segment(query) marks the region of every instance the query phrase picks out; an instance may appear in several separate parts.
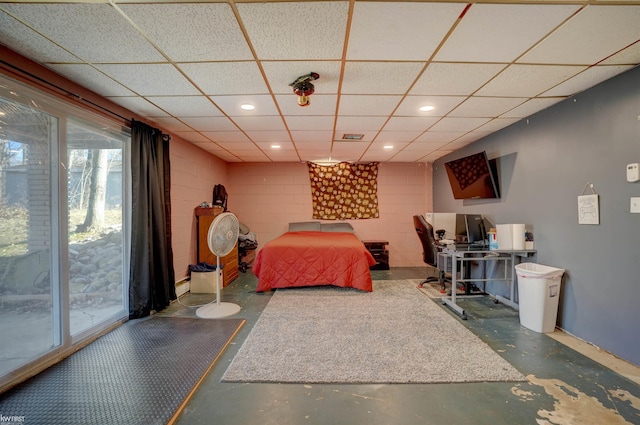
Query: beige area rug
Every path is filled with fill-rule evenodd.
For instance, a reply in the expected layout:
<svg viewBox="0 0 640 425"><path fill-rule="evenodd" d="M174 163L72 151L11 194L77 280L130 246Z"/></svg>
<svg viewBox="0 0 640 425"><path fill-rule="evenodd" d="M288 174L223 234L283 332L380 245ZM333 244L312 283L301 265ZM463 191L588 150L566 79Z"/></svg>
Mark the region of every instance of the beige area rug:
<svg viewBox="0 0 640 425"><path fill-rule="evenodd" d="M423 294L412 280L375 281L372 294L350 289L326 287L277 290L222 378L223 382L339 383L424 383L502 381L524 381L525 377L435 302Z"/></svg>

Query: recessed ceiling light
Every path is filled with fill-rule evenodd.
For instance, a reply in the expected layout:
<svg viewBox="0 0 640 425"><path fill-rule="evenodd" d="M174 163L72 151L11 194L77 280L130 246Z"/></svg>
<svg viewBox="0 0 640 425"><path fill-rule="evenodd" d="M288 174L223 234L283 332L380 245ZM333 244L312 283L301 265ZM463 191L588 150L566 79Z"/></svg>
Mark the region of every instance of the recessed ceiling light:
<svg viewBox="0 0 640 425"><path fill-rule="evenodd" d="M254 110L255 108L255 106L250 104L244 104L239 107L244 110Z"/></svg>
<svg viewBox="0 0 640 425"><path fill-rule="evenodd" d="M428 105L426 105L419 108L420 111L425 112L431 111L435 109L434 106Z"/></svg>
<svg viewBox="0 0 640 425"><path fill-rule="evenodd" d="M386 149L393 149L393 145L384 145L383 148Z"/></svg>
<svg viewBox="0 0 640 425"><path fill-rule="evenodd" d="M281 146L277 144L272 144L271 147L273 149L280 149Z"/></svg>

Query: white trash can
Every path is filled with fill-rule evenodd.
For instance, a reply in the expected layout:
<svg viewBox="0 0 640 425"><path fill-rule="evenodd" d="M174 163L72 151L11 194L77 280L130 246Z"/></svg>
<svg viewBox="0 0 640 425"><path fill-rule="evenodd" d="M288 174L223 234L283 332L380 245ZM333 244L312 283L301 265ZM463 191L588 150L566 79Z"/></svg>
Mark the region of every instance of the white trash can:
<svg viewBox="0 0 640 425"><path fill-rule="evenodd" d="M566 270L533 263L522 263L515 266L518 284L519 306L519 315L521 325L527 328L540 333L549 333L555 330L561 283L561 278Z"/></svg>

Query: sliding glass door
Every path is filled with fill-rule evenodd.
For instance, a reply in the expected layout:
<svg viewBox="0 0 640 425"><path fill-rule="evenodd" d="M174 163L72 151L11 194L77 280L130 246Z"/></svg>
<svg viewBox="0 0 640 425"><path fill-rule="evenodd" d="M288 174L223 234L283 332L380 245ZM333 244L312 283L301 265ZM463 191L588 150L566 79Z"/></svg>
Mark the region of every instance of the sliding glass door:
<svg viewBox="0 0 640 425"><path fill-rule="evenodd" d="M96 127L90 123L71 118L67 124L68 169L67 174L69 231L69 289L70 331L73 338L123 311L125 292L123 286L124 277L123 200L123 149L125 142L123 134Z"/></svg>
<svg viewBox="0 0 640 425"><path fill-rule="evenodd" d="M128 230L129 202L127 152L130 137L128 131L15 83L0 78L0 342L0 387L72 350L75 345L128 317Z"/></svg>
<svg viewBox="0 0 640 425"><path fill-rule="evenodd" d="M54 259L57 255L54 223L57 218L52 208L52 198L56 196L56 165L51 160L53 147L58 145L59 118L0 97L0 196L0 342L0 375L4 375L62 345L59 287L55 276L57 269Z"/></svg>

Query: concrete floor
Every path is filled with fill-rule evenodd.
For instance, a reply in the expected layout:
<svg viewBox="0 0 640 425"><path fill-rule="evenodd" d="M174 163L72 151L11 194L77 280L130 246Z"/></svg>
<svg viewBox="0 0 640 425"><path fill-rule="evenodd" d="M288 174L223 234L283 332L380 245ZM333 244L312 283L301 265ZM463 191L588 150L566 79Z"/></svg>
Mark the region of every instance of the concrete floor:
<svg viewBox="0 0 640 425"><path fill-rule="evenodd" d="M528 382L493 383L361 385L242 384L220 382L222 375L256 322L272 294L255 294L257 278L249 270L225 289L222 300L239 304L243 309L237 316L248 321L191 398L175 423L180 425L207 424L235 425L255 424L268 425L331 424L366 425L457 424L491 425L508 424L640 424L640 385L632 380L578 352L548 335L536 333L520 326L517 312L506 306L494 304L487 296L460 301L470 317L463 324L488 344L527 377ZM188 294L159 314L173 316L195 316L195 308L184 306L206 303L212 300L212 294ZM425 268L395 268L389 271L373 271L373 279L421 279L425 273ZM637 375L637 368L629 364L631 375Z"/></svg>

